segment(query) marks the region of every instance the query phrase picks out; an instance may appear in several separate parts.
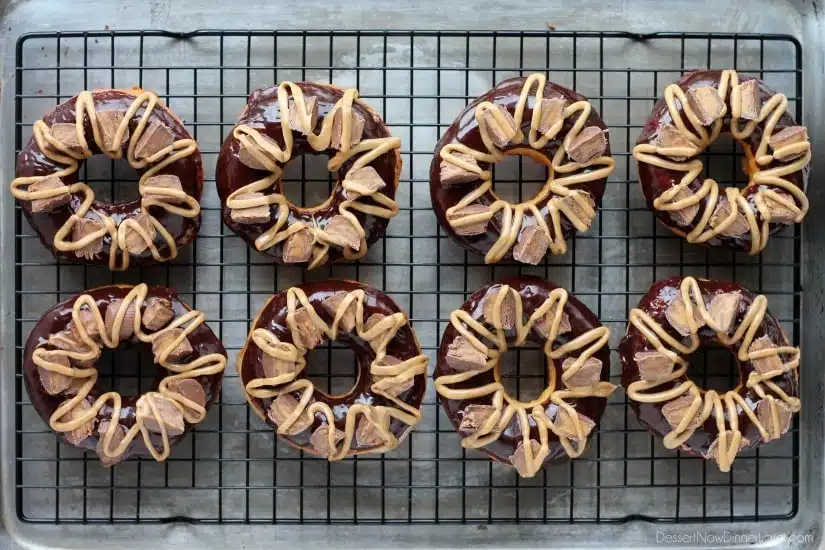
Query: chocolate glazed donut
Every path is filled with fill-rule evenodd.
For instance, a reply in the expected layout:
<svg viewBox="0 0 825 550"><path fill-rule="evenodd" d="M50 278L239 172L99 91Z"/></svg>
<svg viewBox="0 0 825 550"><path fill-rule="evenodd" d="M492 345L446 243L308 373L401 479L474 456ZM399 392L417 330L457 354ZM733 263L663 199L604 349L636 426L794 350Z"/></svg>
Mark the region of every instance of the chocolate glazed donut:
<svg viewBox="0 0 825 550"><path fill-rule="evenodd" d="M590 310L565 290L536 277L515 277L480 288L452 315L439 347L435 385L445 411L462 438L462 447L480 449L495 460L513 466L523 478L535 476L545 461L565 456L576 458L584 451L589 437L605 410L607 398L616 388L608 382L610 359L608 343L610 334ZM543 345L548 367L548 385L539 397L526 404L507 394L501 381L498 364L500 357L511 347L517 347L528 341Z"/></svg>
<svg viewBox="0 0 825 550"><path fill-rule="evenodd" d="M415 335L405 315L387 295L354 281L327 281L293 287L270 298L256 319L246 343L237 360L238 371L249 402L255 412L277 430L278 435L292 445L319 455L332 461L363 452L386 452L396 447L400 441L421 418L420 406L426 387L427 356L422 354ZM359 371L355 386L344 395L329 395L317 389L305 374L306 354L326 339L341 341L354 351Z"/></svg>
<svg viewBox="0 0 825 550"><path fill-rule="evenodd" d="M285 82L280 85L254 91L231 134L225 140L218 160L216 176L224 223L250 245L285 264L306 264L310 269L343 259L354 260L364 256L369 248L384 232L389 219L396 215L398 207L394 200L401 170L400 139L391 137L381 117L368 105L359 99L356 89L341 90L333 86L306 82ZM305 208L294 205L284 196L282 188L283 168L292 159L305 153L329 156L328 169L337 173L337 183L329 199L319 206Z"/></svg>
<svg viewBox="0 0 825 550"><path fill-rule="evenodd" d="M48 113L33 125L33 136L17 158L16 179L11 182L11 192L18 200L25 216L43 243L59 259L84 263L108 265L111 270L120 270L169 260L177 256L179 248L194 239L200 225L200 200L203 183L202 161L197 145L178 118L162 104L154 93L138 89L126 90L107 89L82 92ZM140 198L116 204L96 200L92 188L78 180L78 172L85 159L101 153L113 159L125 158L138 173Z"/></svg>
<svg viewBox="0 0 825 550"><path fill-rule="evenodd" d="M548 249L554 254L564 254L567 249L566 241L576 231L588 231L604 192L606 179L614 169L605 125L586 98L562 86L547 81L543 74L534 74L528 77L505 80L467 106L448 129L437 144L430 170L430 188L433 207L440 224L451 238L468 250L485 255L485 263L495 263L507 258L534 265L542 260ZM508 155L525 155L550 168L550 176L542 189L534 198L514 206L498 198L493 190L491 166Z"/></svg>
<svg viewBox="0 0 825 550"><path fill-rule="evenodd" d="M631 314L627 332L618 349L623 368L622 381L639 421L653 433L663 436L666 448L675 448L716 461L721 471L728 471L739 451L777 439L789 429L793 414L800 409L798 374L800 349L789 345L785 334L767 308L767 297L755 294L734 283L675 276L655 283ZM689 355L705 345L722 345L736 357L740 381L735 388L723 394L701 388L689 378Z"/></svg>
<svg viewBox="0 0 825 550"><path fill-rule="evenodd" d="M736 71L694 71L666 88L664 97L657 102L632 153L638 162L639 180L649 208L664 225L690 242L730 248L756 254L766 246L768 238L784 226L801 222L810 205L804 191L808 176L811 150L806 128L797 124L787 109L788 99L752 77L740 78ZM713 179L705 179L703 162L697 157L723 133L731 135L743 148L745 156L744 170L750 181L744 189L730 187L723 189Z"/></svg>
<svg viewBox="0 0 825 550"><path fill-rule="evenodd" d="M188 308L170 288L140 286L114 285L88 290L53 307L43 315L29 335L25 349L23 370L25 386L33 405L43 419L70 444L78 448L96 451L103 465L109 466L132 456L151 456L160 462L168 457L171 447L183 438L185 433L201 422L219 396L226 362L226 352L220 341L205 323L203 313ZM114 349L151 344L157 370L151 390L138 396L123 396L113 391L104 392L97 386L98 372L94 365L103 348Z"/></svg>

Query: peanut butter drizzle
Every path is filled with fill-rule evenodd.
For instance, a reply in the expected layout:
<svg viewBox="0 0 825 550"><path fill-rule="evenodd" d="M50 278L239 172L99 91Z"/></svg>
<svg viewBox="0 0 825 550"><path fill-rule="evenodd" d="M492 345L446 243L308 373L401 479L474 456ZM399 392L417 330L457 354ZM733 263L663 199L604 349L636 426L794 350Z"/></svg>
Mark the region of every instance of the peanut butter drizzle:
<svg viewBox="0 0 825 550"><path fill-rule="evenodd" d="M581 370L585 362L609 342L610 332L606 326L597 327L554 349L553 344L558 336L564 308L568 300L568 292L561 288L554 289L540 307L534 311L526 323L522 324L523 308L521 296L507 285L502 285L495 299L493 307L493 322L496 332L491 332L464 310L455 310L450 317L452 326L478 350L486 354L488 360L484 369L440 376L435 379L435 388L440 395L447 399L464 400L492 395L492 405L495 410L482 427L472 434L462 439L462 446L466 448L480 448L498 439L514 415L518 416L526 462L526 477L532 477L538 472L549 452L549 430L556 435L568 456L575 458L582 454L586 446L586 435L581 421L574 407L563 399L568 398L597 397L608 398L617 386L600 380L595 386L555 389L555 360L578 350L583 350L561 377L566 386L568 380ZM508 293L513 293L515 301L515 348L524 343L534 324L555 307L555 312L543 350L549 365L549 386L533 401L526 403L508 395L496 372L496 381L479 387L456 389L449 386L463 383L482 373L496 368L500 358L508 349L501 310ZM578 441L574 442L558 429L546 414L544 405L548 400L567 412L578 435ZM535 420L540 436L540 450L534 455L530 440L531 430L528 414ZM487 347L473 332L496 344L493 348Z"/></svg>
<svg viewBox="0 0 825 550"><path fill-rule="evenodd" d="M396 137L365 139L351 146L354 113L352 106L359 96L356 89L347 89L326 115L318 135L312 132L312 120L301 88L288 80L279 85L278 92L282 131L285 148L281 149L275 141L267 140L256 129L246 125L237 125L232 134L250 154L271 172L269 176L246 185L230 194L225 204L231 209L241 209L261 206L278 205L278 216L275 224L255 240L255 249L262 251L272 247L303 229L309 230L312 236L312 257L308 268L313 269L325 263L331 243L327 232L314 221L312 226L302 221L288 225L289 202L282 193L266 194L283 175L282 170L276 163L286 164L291 159L293 144L293 131L287 122L289 118L289 96L293 98L301 127L305 129L308 142L315 151L322 151L330 148L334 115L340 111L342 119L341 148L328 162L328 171L334 171L355 155L365 153L351 165L350 172L364 167L387 152L400 147L402 141ZM398 213L398 204L382 193L345 180L342 185L349 197L339 205L339 213L349 221L360 235L361 245L357 251L344 246L342 255L349 260L361 259L367 252L366 232L352 210L389 219ZM260 197L238 199L240 195L255 192L265 193ZM366 204L360 201L360 197L369 197L379 205ZM395 182L384 182L389 186Z"/></svg>
<svg viewBox="0 0 825 550"><path fill-rule="evenodd" d="M446 210L448 222L454 229L490 221L497 212L502 212L501 232L499 237L485 256L485 263L496 263L504 257L516 242L526 211L534 216L537 225L548 240L552 254L564 254L568 250L561 226L561 215L566 216L578 231L586 232L596 215L595 210L581 193L574 193L567 187L607 178L615 168L614 158L607 156L600 156L584 164L564 162L567 149L582 130L592 110L589 101L579 101L565 107L561 118L542 135L537 134L542 117L538 105L543 96L546 78L542 73L529 75L524 84L513 116L517 130L511 141L523 141L522 122L530 91L535 87L536 106L533 110L528 140L530 147L539 151L562 130L565 119L578 114L576 121L557 150L549 165L551 173L543 188L533 199L514 205L500 199L493 201L488 211L459 217L452 216L473 203L488 192L492 192L492 176L490 172L457 157L454 152L469 155L479 162L494 163L501 161L505 155L495 145L483 117L487 112L501 124L507 124L494 102L484 101L476 107L475 116L481 137L488 152L475 150L460 143L449 143L440 150L440 158L467 171L476 173L482 181L481 185L466 195L456 204ZM552 226L552 231L537 205L550 194L554 195L547 204ZM586 219L563 202L563 198L572 195ZM596 170L572 174L579 169L601 166ZM571 174L557 178L557 174Z"/></svg>
<svg viewBox="0 0 825 550"><path fill-rule="evenodd" d="M365 326L364 311L365 292L360 289L347 293L339 307L332 324L328 326L317 313L302 289L294 287L287 289L287 320L294 344L279 341L276 336L266 329L259 328L252 331L251 339L264 353L277 359L297 363L298 367L295 371L270 378L255 378L245 386L247 398L271 399L283 394L300 392L301 396L295 409L278 427L277 434L286 434L295 421L307 414L312 417L320 413L325 417L328 426L335 427L335 416L331 407L326 402L312 401L315 385L307 378L295 379L306 366L305 356L308 350L301 344L300 329L295 320L295 311L300 307L305 308L314 326L331 340L336 340L340 324L350 305L355 304L355 329L358 336L370 344L376 355L370 366L370 373L379 379L370 386L371 391L392 401L395 407L370 405L355 403L350 406L346 416L343 440L336 439L336 429L328 429L329 461L341 460L349 454L357 427L358 415L364 416L377 431L383 441L382 445L369 452L386 452L398 446L398 440L390 428L392 418L398 419L412 427L421 420L421 410L385 391L385 387L406 382L419 375L426 374L428 358L423 353L394 365L381 365L388 345L401 327L408 323L404 313L398 312L383 318L368 330Z"/></svg>
<svg viewBox="0 0 825 550"><path fill-rule="evenodd" d="M192 310L175 318L160 331L150 334L143 333L141 307L147 297L148 287L144 282L132 288L124 298L117 311L110 333L93 297L86 293L75 301L72 312L72 321L87 351L45 350L39 347L33 351L33 361L37 366L52 372L84 380L77 393L58 407L50 417L49 425L56 432L70 432L95 419L99 411L109 403L112 408L111 421L103 438L102 452L109 458L114 458L122 454L140 432L147 448L155 460L164 461L170 454L170 439L155 400L158 396L170 400L182 413L187 422L194 424L200 423L206 415L206 409L201 405L169 389L169 384L178 380L222 373L226 365L226 357L217 353L202 356L187 363L171 363L167 356L206 319L202 311ZM130 428L116 448L111 448L112 439L116 434L121 411L121 395L113 390L100 395L82 415L65 422L60 420L87 397L97 381L98 373L97 368L67 367L47 359L48 356L62 355L75 362L80 362L98 359L101 352L101 345L89 335L80 317L80 311L86 305L99 332L102 344L111 349L117 348L120 343L121 327L129 309L134 307L133 329L139 340L149 344L173 329L179 328L183 331L159 355L159 364L166 369L175 373L162 379L156 392L146 392L138 401L145 399L155 420L160 427L163 447L159 453L153 446L142 416L136 415L134 425Z"/></svg>
<svg viewBox="0 0 825 550"><path fill-rule="evenodd" d="M126 111L113 139L110 150L105 147L97 120L93 92L84 91L77 95L75 117L80 151L73 150L54 138L48 125L41 119L33 124L33 136L41 152L50 159L67 166L50 176L17 177L10 183L11 193L19 200L47 199L66 194L82 193L84 197L79 207L55 234L53 245L60 252L75 252L107 235L111 237L109 256L109 270L116 271L129 269L130 255L126 247L127 232L131 229L143 239L154 259L160 263L175 258L178 252L174 237L149 211L148 206L158 206L171 213L185 217L196 217L201 210L197 199L180 190L146 186L146 181L167 166L197 151L197 143L192 139L180 139L145 160L135 158L135 148L149 123L150 114L159 103L158 95L147 91L140 93ZM79 167L79 161L93 156L84 133L84 115L88 115L92 128L95 145L108 157L114 159L122 158L121 146L131 118L145 104L144 112L128 142L127 159L130 165L137 170L151 166L140 178L141 209L169 247L169 256L162 257L150 234L133 219L129 218L117 224L113 218L94 211L104 227L76 241L68 240L75 224L89 212L95 199L93 188L80 181L62 188L30 192L28 186L51 176L63 177L75 173ZM158 195L185 202L185 208L161 199ZM122 251L120 265L116 262L119 247Z"/></svg>
<svg viewBox="0 0 825 550"><path fill-rule="evenodd" d="M668 449L678 448L694 434L695 428L688 428L695 415L699 416L702 425L713 414L718 430L718 463L721 471L728 472L738 452L742 437L738 422L738 407L743 410L763 438L767 440L782 433L776 403L777 396L794 412L800 411L801 399L787 395L772 379L798 367L800 359L800 348L785 345L756 351L748 351L767 311L767 299L763 294L756 297L733 335L729 336L714 320L705 306L701 291L695 277L685 277L680 286L680 296L686 307L685 317L690 333L690 346L675 339L656 321L641 309L632 309L629 318L630 322L656 350L666 355L680 366L669 377L656 381L639 380L627 386L627 393L631 400L646 403L665 403L685 395L693 396L693 402L678 426L664 437L664 444ZM705 323L714 330L720 343L729 346L741 341L737 355L739 361L746 361L785 354L793 357L781 369L762 374L753 369L745 383L746 387L754 390L761 399L768 399L771 409L771 427L764 426L745 399L735 390L731 390L722 395L713 390L702 390L691 380L687 379L672 389L656 392L649 391L684 377L690 363L683 357L696 351L701 343L698 334L699 326L693 315L697 310ZM729 439L726 415L733 435ZM774 395L766 394L766 388L772 391Z"/></svg>
<svg viewBox="0 0 825 550"><path fill-rule="evenodd" d="M695 227L686 237L689 243L704 243L721 233L736 222L740 209L747 221L751 240L750 254L757 254L767 245L771 213L766 202L766 196L795 212L795 224L802 221L809 208L809 202L804 191L784 177L803 169L811 160L810 142L790 145L768 154L769 141L776 126L787 109L788 100L785 95L778 93L762 104L758 119L748 121L741 127L740 122L742 111L737 71L724 70L720 79L718 91L723 103L730 91L731 114L730 132L733 138L740 141L748 138L759 124L765 123L762 139L753 156L757 167L746 188L763 185L778 187L790 193L800 204L790 203L770 187L758 191L755 200L757 208L764 221L760 228L753 211L740 189L729 187L724 190L731 207L730 215L715 227L710 227L709 222L719 199L719 183L707 177L698 190L692 191L688 186L705 170L702 161L693 157L706 149L720 135L727 106L712 125L710 134L700 122L688 101L685 93L678 84L670 84L665 91L665 100L674 125L695 147L679 147L663 148L651 143L637 144L632 151L635 160L661 168L685 173L681 181L655 199L653 205L657 210L674 212L697 205L707 196L708 202ZM805 151L803 155L783 165L768 170L763 167L791 152L798 153ZM694 134L686 125L679 112L679 104L698 133ZM662 158L666 156L684 157L683 162ZM679 199L678 194L684 190L689 196Z"/></svg>

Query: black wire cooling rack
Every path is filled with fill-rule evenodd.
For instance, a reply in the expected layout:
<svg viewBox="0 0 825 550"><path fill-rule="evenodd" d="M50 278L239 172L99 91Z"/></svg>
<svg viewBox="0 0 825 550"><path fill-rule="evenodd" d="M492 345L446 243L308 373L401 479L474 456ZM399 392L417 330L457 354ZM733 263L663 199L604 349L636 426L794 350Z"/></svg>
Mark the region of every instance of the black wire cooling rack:
<svg viewBox="0 0 825 550"><path fill-rule="evenodd" d="M430 388L425 399L424 419L396 451L329 464L276 442L272 431L249 412L233 366L252 319L269 294L305 280L350 277L383 289L408 311L425 352L432 358L450 313L476 288L507 275L532 272L563 284L593 309L613 332L612 349L624 331L627 314L654 280L679 273L735 280L768 295L772 309L797 344L801 298L799 228L784 230L758 258L691 246L658 226L642 200L629 151L652 105L665 86L690 69L731 67L758 76L789 97L791 111L801 118L801 48L788 36L566 32L375 32L199 31L191 33L102 32L29 34L18 39L15 74L15 151L27 141L34 120L81 89L139 86L154 90L181 116L202 147L206 176L201 235L171 264L112 275L107 270L54 262L17 211L15 219L16 472L17 514L22 521L46 523L143 523L176 521L235 523L381 523L618 522L640 517L655 521L755 521L793 517L798 507L799 460L797 428L780 441L739 457L730 473L722 474L712 464L668 450L638 425L621 389L612 396L600 430L581 459L549 465L534 479L524 480L475 451L464 451ZM193 306L203 311L231 354L221 401L198 429L175 449L167 463L135 459L106 470L75 449L60 445L30 406L21 381L22 345L35 320L52 304L84 289L108 283L140 281L173 286ZM325 81L358 88L402 141L404 168L398 194L400 213L364 261L309 272L275 266L221 226L213 177L216 155L251 90L289 79ZM514 265L487 266L449 241L438 227L429 205L428 170L435 141L467 102L503 78L537 71L588 96L606 119L617 164L594 228L570 242L570 251L533 269ZM309 373L322 389L345 391L355 376L348 351L329 345L312 353ZM151 357L118 353L116 378L109 354L100 366L103 383L124 392L146 390L151 379ZM512 200L532 195L546 176L543 168L510 158L496 168L497 193ZM304 158L287 168L289 199L315 201L329 191L332 179L314 158ZM135 196L135 174L119 164L94 160L82 175L105 199ZM534 349L508 355L502 367L510 392L537 393L545 379ZM711 388L735 385L732 360L711 350L696 357L692 375ZM739 154L733 145L721 143L705 155L712 176L740 183ZM613 381L618 383L618 360L613 353Z"/></svg>

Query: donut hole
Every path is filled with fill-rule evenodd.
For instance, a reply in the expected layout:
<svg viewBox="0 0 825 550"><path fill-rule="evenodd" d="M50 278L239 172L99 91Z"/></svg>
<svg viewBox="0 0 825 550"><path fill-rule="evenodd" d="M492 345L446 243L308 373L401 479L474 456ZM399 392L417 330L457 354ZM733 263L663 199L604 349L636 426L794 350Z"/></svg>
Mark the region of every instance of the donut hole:
<svg viewBox="0 0 825 550"><path fill-rule="evenodd" d="M329 199L337 180L337 172L329 172L327 165L330 155L322 152L318 153L314 152L293 156L285 166L283 179L281 183L283 195L296 207L305 208L316 208L321 206Z"/></svg>
<svg viewBox="0 0 825 550"><path fill-rule="evenodd" d="M138 171L131 166L127 160L123 159L114 160L100 154L85 160L79 171L78 181L86 183L94 192L96 201L116 205L123 204L139 200L140 196L138 184L140 177Z"/></svg>
<svg viewBox="0 0 825 550"><path fill-rule="evenodd" d="M326 341L309 352L306 356L307 365L306 369L307 377L315 386L316 391L320 391L331 397L343 397L351 393L357 385L359 376L359 366L356 354L351 345L341 337L335 341Z"/></svg>
<svg viewBox="0 0 825 550"><path fill-rule="evenodd" d="M493 191L498 198L512 204L522 203L536 197L545 185L550 174L548 166L543 163L543 159L538 158L536 153L524 150L506 152L504 159L492 165L492 183Z"/></svg>
<svg viewBox="0 0 825 550"><path fill-rule="evenodd" d="M547 359L543 350L543 346L531 342L527 342L520 347L510 348L500 357L497 367L497 376L504 387L505 392L509 399L527 403L537 399L548 386L548 376Z"/></svg>
<svg viewBox="0 0 825 550"><path fill-rule="evenodd" d="M714 390L720 394L736 389L741 382L739 362L735 356L728 348L715 343L705 343L695 352L687 357L689 365L686 375L703 390Z"/></svg>
<svg viewBox="0 0 825 550"><path fill-rule="evenodd" d="M143 344L124 343L115 349L104 348L95 364L98 373L97 388L101 394L110 391L114 391L120 394L123 398L136 397L154 388L159 378L159 369L154 363L154 358L150 346Z"/></svg>
<svg viewBox="0 0 825 550"><path fill-rule="evenodd" d="M741 143L733 138L728 134L722 134L703 152L704 177L714 179L722 188L733 187L742 188L749 184L748 163L748 158Z"/></svg>

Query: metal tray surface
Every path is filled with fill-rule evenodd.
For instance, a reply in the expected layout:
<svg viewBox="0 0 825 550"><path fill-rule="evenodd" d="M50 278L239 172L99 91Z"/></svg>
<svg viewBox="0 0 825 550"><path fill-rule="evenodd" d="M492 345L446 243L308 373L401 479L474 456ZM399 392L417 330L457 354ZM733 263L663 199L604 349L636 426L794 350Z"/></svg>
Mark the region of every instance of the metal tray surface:
<svg viewBox="0 0 825 550"><path fill-rule="evenodd" d="M653 102L685 69L733 67L761 78L791 99L791 109L811 130L815 147L821 139L821 27L809 3L785 3L781 17L746 19L744 5L731 1L726 9L733 21L708 21L701 29L712 34L535 31L69 31L92 28L74 21L60 36L48 31L22 36L30 6L13 4L5 15L7 47L2 117L3 182L13 178L13 156L30 134L30 124L56 103L83 88L138 85L155 90L181 116L202 146L206 173L203 226L196 242L171 264L112 275L105 270L56 263L38 242L7 192L1 195L2 516L14 543L26 547L336 547L602 546L606 540L627 548L679 546L818 548L822 543L822 376L817 315L821 314L822 279L816 261L823 235L811 225L822 202L815 175L825 167L816 158L809 192L813 212L802 229L785 229L758 258L684 244L656 223L639 193L635 165L628 153ZM790 435L738 459L730 474L721 474L713 464L667 450L637 424L621 388L612 397L598 434L582 458L551 465L533 480L521 480L477 451L463 451L431 388L425 399L424 420L396 451L332 464L302 454L276 441L270 429L249 412L233 366L251 319L270 294L304 280L353 278L385 290L408 312L431 362L450 313L479 285L516 273L533 273L566 285L611 327L613 349L624 331L627 315L652 281L675 273L730 278L768 295L771 308L796 343L803 344L803 399L806 404ZM221 402L194 434L174 449L168 462L132 461L104 470L93 458L60 444L32 410L20 379L20 352L32 323L55 302L81 290L110 282L144 281L176 287L185 299L204 313L231 353ZM285 79L330 81L356 87L403 140L404 169L398 199L401 209L385 236L360 263L308 272L275 266L221 226L213 168L223 138L251 90ZM488 265L455 245L438 228L428 200L428 165L439 134L470 99L506 77L547 69L549 78L588 95L609 125L616 164L598 219L589 233L575 238L567 255L550 258L537 268ZM311 203L329 190L329 176L311 158L290 165L287 195ZM335 392L352 383L348 354L334 345L313 354L309 372ZM512 199L531 196L544 172L529 162L507 162L496 168L497 190ZM527 348L506 359L509 389L523 392L543 383L535 352ZM644 21L605 2L602 13L616 15L614 24L599 20L601 28L629 28L642 32L684 28L684 22L664 13ZM133 175L118 165L92 162L86 176L100 192L118 198ZM127 360L120 355L117 379L108 382L124 392L144 389L151 374L146 356ZM738 181L738 152L729 143L713 147L706 160L720 180ZM725 361L711 351L703 360L714 364L696 372L708 385L724 387L732 381ZM397 11L412 28L431 17L419 6ZM362 4L365 20L330 21L330 27L367 27L372 4ZM571 21L568 13L551 8L542 24ZM657 13L649 2L622 2L627 9ZM170 23L162 11L136 23ZM618 383L619 363L614 351L612 377ZM180 6L152 3L175 14ZM297 7L292 26L306 15ZM759 31L761 34L726 34L727 31Z"/></svg>

